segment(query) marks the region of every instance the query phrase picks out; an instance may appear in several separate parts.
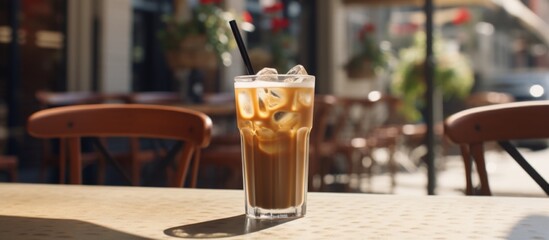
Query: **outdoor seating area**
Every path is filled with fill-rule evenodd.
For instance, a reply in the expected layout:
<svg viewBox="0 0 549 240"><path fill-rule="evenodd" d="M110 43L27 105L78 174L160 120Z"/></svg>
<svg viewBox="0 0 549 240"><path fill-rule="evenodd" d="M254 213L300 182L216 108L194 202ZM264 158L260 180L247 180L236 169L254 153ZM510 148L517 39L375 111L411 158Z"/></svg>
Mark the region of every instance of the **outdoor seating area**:
<svg viewBox="0 0 549 240"><path fill-rule="evenodd" d="M250 239L546 239L549 235L549 160L549 0L69 0L0 0L0 239L178 239L183 238Z"/></svg>
<svg viewBox="0 0 549 240"><path fill-rule="evenodd" d="M409 182L424 182L425 168L425 125L407 123L397 111L401 100L393 96L382 95L378 92L371 92L368 98L353 98L330 95L319 95L315 97L314 125L310 140L309 191L384 193L410 192L416 194L424 194L424 187L420 184L411 188L397 179L415 178ZM175 92L148 92L125 94L108 94L72 92L65 93L40 91L35 94L43 109L72 106L94 105L117 106L143 104L155 106L166 106L203 112L213 120L210 143L196 156L192 171L192 186L206 188L242 189L243 184L240 139L237 127L233 100L230 94L209 95L202 104L185 104ZM164 143L135 137L123 139L119 137L108 140L103 133L100 139L105 148L113 148L115 155L107 158L101 154L105 150L90 141L84 142L80 169L86 169L85 182L110 185L115 184L142 186L151 185L151 168L158 168L158 164L168 152ZM19 180L30 182L64 182L67 163L59 158L59 141L42 139L40 170L23 170ZM441 159L438 163L439 175L445 175L447 170L460 171L463 165L459 159L459 147L442 133L442 124L436 127L436 134L440 137ZM471 107L514 102L513 98L503 93L479 93L471 96L466 102ZM451 190L445 189L446 194L467 193L465 187L470 185L470 179L465 183L464 175L456 174L450 181ZM8 181L17 181L17 158L5 156L1 165L9 175ZM159 119L154 117L159 124L167 124L170 119ZM109 117L100 117L94 123L102 119L108 121ZM69 175L74 175L76 170L72 169ZM486 149L493 152L498 147ZM230 109L221 112L224 106ZM521 189L515 189L518 195Z"/></svg>

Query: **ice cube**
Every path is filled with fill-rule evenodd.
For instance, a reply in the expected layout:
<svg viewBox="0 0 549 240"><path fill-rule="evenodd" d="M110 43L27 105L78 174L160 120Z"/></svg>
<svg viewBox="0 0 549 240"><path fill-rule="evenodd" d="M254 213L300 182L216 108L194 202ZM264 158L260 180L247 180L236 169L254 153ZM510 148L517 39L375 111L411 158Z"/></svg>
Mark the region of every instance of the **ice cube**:
<svg viewBox="0 0 549 240"><path fill-rule="evenodd" d="M253 117L254 115L254 109L251 96L250 89L240 89L239 91L238 89L237 99L236 99L238 106L238 112L243 119L249 119Z"/></svg>
<svg viewBox="0 0 549 240"><path fill-rule="evenodd" d="M264 68L255 74L258 75L257 80L268 81L277 81L278 79L277 77L278 73L276 69L272 68Z"/></svg>
<svg viewBox="0 0 549 240"><path fill-rule="evenodd" d="M287 75L308 75L307 71L305 69L302 65L296 65L287 72ZM284 80L286 82L301 82L305 79L298 77L291 77Z"/></svg>
<svg viewBox="0 0 549 240"><path fill-rule="evenodd" d="M312 106L311 105L313 101L313 93L311 90L307 89L303 90L300 90L298 93L298 100L300 104L306 107Z"/></svg>
<svg viewBox="0 0 549 240"><path fill-rule="evenodd" d="M264 68L260 70L256 75L264 75L268 74L273 75L277 75L278 73L276 69L272 68Z"/></svg>
<svg viewBox="0 0 549 240"><path fill-rule="evenodd" d="M299 122L300 118L299 120L300 115L298 113L292 112L288 112L280 111L273 114L273 120L279 128L279 130L285 131L290 130L296 126Z"/></svg>
<svg viewBox="0 0 549 240"><path fill-rule="evenodd" d="M257 144L260 150L265 153L270 155L279 153L282 154L288 151L289 142L289 138L285 137L285 136L266 128L261 131L256 131L257 140Z"/></svg>
<svg viewBox="0 0 549 240"><path fill-rule="evenodd" d="M257 127L256 130L256 134L257 136L259 141L265 141L274 140L276 137L276 132L271 129L264 127Z"/></svg>
<svg viewBox="0 0 549 240"><path fill-rule="evenodd" d="M284 106L289 97L286 96L286 92L283 89L271 88L268 92L266 99L267 108L270 110L274 110Z"/></svg>
<svg viewBox="0 0 549 240"><path fill-rule="evenodd" d="M259 88L256 90L257 96L257 101L258 107L257 105L258 113L259 115L264 118L268 116L269 113L267 109L267 105L269 96L269 90L266 88Z"/></svg>
<svg viewBox="0 0 549 240"><path fill-rule="evenodd" d="M263 127L257 127L255 133L257 137L259 149L268 154L274 154L277 150L278 144L277 137L277 133L271 129Z"/></svg>
<svg viewBox="0 0 549 240"><path fill-rule="evenodd" d="M289 75L308 75L307 71L305 69L302 65L298 64L292 68L286 73Z"/></svg>

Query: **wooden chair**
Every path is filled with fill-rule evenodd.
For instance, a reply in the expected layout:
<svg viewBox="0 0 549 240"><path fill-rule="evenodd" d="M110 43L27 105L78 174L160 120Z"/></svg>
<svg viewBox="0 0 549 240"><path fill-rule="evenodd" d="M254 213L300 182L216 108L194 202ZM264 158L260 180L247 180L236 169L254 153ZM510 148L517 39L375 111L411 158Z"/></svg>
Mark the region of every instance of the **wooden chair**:
<svg viewBox="0 0 549 240"><path fill-rule="evenodd" d="M412 163L418 165L422 162L426 152L425 144L424 146L427 129L426 123L415 123L413 124L406 124L402 126L402 134L404 138L405 145L409 148L408 154ZM483 106L506 103L514 102L515 98L511 95L507 93L490 91L479 91L471 94L466 98L464 100L463 104L465 109ZM444 134L444 125L442 121L436 123L434 127L434 133L436 138L440 143L440 155L443 157L447 155L453 145ZM488 143L485 147L499 151L501 149L492 143Z"/></svg>
<svg viewBox="0 0 549 240"><path fill-rule="evenodd" d="M241 158L240 139L235 125L235 133L226 133L228 117L234 121L236 111L218 111L216 106L222 103L229 103L234 106L234 95L230 93L207 94L203 96L204 103L200 104L185 105L183 100L179 94L174 92L138 92L130 94L128 99L128 103L164 105L172 105L180 107L188 107L206 114L212 118L213 123L212 136L211 141L209 146L201 151L201 172L204 172L206 168L223 171L228 169L229 175L222 184L214 184L219 187L228 188L242 188L242 173ZM152 159L151 151L134 151L137 153L131 159L136 162L132 165L139 165ZM135 139L131 139L132 150L138 148L139 144ZM132 174L133 181L138 181L138 174ZM216 175L216 180L220 180Z"/></svg>
<svg viewBox="0 0 549 240"><path fill-rule="evenodd" d="M212 124L210 118L202 113L177 107L134 104L91 104L53 108L39 111L29 117L27 129L32 136L43 138L61 138L60 151L60 165L64 167L67 156L69 160L70 174L69 182L73 184L82 184L82 161L80 141L82 137L136 137L166 139L182 142L181 144L174 144L162 162L169 166L169 158L177 156L175 176L175 180L168 185L181 187L184 183L192 156L194 158L191 187L196 186L196 178L200 156L200 149L209 145ZM106 153L106 149L99 141L95 141L96 146L106 159L113 159ZM68 152L68 156L64 153Z"/></svg>
<svg viewBox="0 0 549 240"><path fill-rule="evenodd" d="M487 142L495 141L516 160L519 165L536 181L545 192L549 195L549 185L528 163L516 148L511 144L510 140L549 138L549 101L530 101L526 102L519 102L500 104L480 107L468 109L457 113L446 119L444 125L444 131L448 138L460 145L462 155L465 167L466 179L466 195L472 195L476 194L485 195L491 195L485 163L484 152L484 144ZM472 162L476 163L476 169L479 175L480 185L478 188L473 187L471 172L472 172Z"/></svg>
<svg viewBox="0 0 549 240"><path fill-rule="evenodd" d="M327 159L331 159L335 153L336 149L335 139L330 137L328 132L330 127L330 117L333 113L334 107L337 101L336 97L332 95L320 95L316 94L315 99L313 113L313 125L310 136L309 159L309 166L308 183L310 191L317 191L323 189L324 182L323 179L325 171L323 162Z"/></svg>
<svg viewBox="0 0 549 240"><path fill-rule="evenodd" d="M398 103L398 99L389 95L373 94L367 98L337 97L336 103L330 115L333 116L331 130L330 138L327 142L333 145L332 149L325 147L322 149L329 149L325 155L331 155L333 161L335 154L342 154L345 158L347 169L346 174L350 177L353 175L358 175L360 181L363 171L362 159L367 156L373 159L371 153L372 149L381 148L385 148L389 150L390 154L389 164L394 165L393 155L395 151L399 133L398 129L391 125L392 117ZM329 173L329 169L333 163L332 161L324 161L321 170L323 176ZM348 183L345 190L351 190ZM371 176L371 168L367 168L368 172Z"/></svg>

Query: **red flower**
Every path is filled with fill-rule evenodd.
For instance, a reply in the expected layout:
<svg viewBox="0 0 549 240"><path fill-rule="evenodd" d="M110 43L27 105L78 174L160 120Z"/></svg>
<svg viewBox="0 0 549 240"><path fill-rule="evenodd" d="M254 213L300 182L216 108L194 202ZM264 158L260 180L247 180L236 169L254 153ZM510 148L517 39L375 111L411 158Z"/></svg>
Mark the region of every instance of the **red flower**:
<svg viewBox="0 0 549 240"><path fill-rule="evenodd" d="M200 4L205 5L214 3L212 4L218 4L223 0L200 0Z"/></svg>
<svg viewBox="0 0 549 240"><path fill-rule="evenodd" d="M244 11L243 14L243 21L246 22L251 23L253 22L253 18L251 14L247 11Z"/></svg>
<svg viewBox="0 0 549 240"><path fill-rule="evenodd" d="M271 22L272 31L275 32L277 32L288 27L289 26L289 22L288 19L282 18L273 18Z"/></svg>
<svg viewBox="0 0 549 240"><path fill-rule="evenodd" d="M393 27L393 31L397 34L403 35L410 34L415 32L420 28L417 24L411 23L401 23L403 24L399 24Z"/></svg>
<svg viewBox="0 0 549 240"><path fill-rule="evenodd" d="M375 25L374 25L370 23L366 23L361 29L359 33L359 39L363 41L367 34L372 33L375 31Z"/></svg>
<svg viewBox="0 0 549 240"><path fill-rule="evenodd" d="M463 8L462 8L458 10L452 22L454 23L452 24L459 25L465 23L469 21L471 17L469 12L467 9Z"/></svg>
<svg viewBox="0 0 549 240"><path fill-rule="evenodd" d="M264 12L269 13L273 13L281 11L284 7L282 3L280 2L278 2L270 6L264 8Z"/></svg>

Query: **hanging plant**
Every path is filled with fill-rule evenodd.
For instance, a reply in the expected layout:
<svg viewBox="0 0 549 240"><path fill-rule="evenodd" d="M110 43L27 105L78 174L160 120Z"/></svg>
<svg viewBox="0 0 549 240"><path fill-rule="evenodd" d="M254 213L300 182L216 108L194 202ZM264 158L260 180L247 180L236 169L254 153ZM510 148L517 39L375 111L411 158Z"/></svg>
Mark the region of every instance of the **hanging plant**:
<svg viewBox="0 0 549 240"><path fill-rule="evenodd" d="M158 34L161 44L165 51L169 64L173 67L188 68L199 67L214 68L220 62L227 66L231 64L231 56L229 52L236 46L232 33L227 23L232 17L220 7L221 0L201 0L199 4L193 8L189 19L185 20L180 20L180 16L169 15L164 17L166 28L160 31Z"/></svg>
<svg viewBox="0 0 549 240"><path fill-rule="evenodd" d="M373 79L373 77L387 66L387 56L382 50L377 42L374 38L375 26L370 23L366 23L358 34L360 42L360 51L351 57L344 67L349 78L350 79Z"/></svg>
<svg viewBox="0 0 549 240"><path fill-rule="evenodd" d="M402 49L399 53L399 62L393 75L391 86L391 90L393 94L403 99L402 112L405 117L411 121L416 121L421 120L422 116L418 109L422 109L425 105L424 98L426 87L424 72L425 52L425 34L421 32L416 34L413 45L409 48ZM434 78L434 84L436 89L442 93L444 99L449 99L454 97L461 98L468 96L474 83L473 71L466 57L456 49L448 49L447 44L440 36L436 36L434 42L434 57L435 61Z"/></svg>

